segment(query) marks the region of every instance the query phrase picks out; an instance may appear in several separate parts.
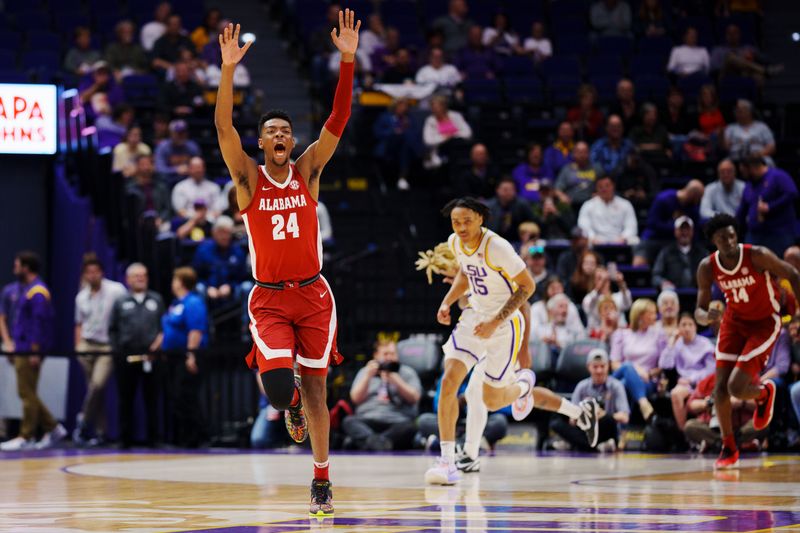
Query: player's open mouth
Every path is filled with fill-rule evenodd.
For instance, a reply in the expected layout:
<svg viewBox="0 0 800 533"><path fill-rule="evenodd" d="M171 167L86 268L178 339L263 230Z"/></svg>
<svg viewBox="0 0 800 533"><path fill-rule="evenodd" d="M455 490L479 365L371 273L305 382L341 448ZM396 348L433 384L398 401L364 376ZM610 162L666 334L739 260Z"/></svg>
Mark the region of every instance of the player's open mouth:
<svg viewBox="0 0 800 533"><path fill-rule="evenodd" d="M286 151L286 146L282 143L277 143L275 146L275 154L280 156L285 155Z"/></svg>

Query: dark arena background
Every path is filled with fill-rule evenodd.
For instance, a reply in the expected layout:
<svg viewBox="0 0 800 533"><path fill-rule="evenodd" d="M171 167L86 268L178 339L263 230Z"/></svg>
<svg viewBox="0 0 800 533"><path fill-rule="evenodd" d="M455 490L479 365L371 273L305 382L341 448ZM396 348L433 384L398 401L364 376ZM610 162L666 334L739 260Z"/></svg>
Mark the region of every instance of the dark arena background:
<svg viewBox="0 0 800 533"><path fill-rule="evenodd" d="M733 215L740 242L770 249L792 272L799 267L800 87L800 3L795 0L228 0L0 0L0 335L0 531L262 532L337 531L737 532L800 531L800 313L790 277L770 280L770 295L782 317L759 380L775 384L772 422L756 431L761 401L732 399L733 427L741 458L737 469L714 469L722 444L714 390L716 325L697 325L698 263L715 250L703 228L718 213ZM334 155L321 174L318 209L324 275L335 298L342 363L328 370L327 389L335 518L309 519L307 510L313 462L309 443L295 444L244 359L253 345L247 301L253 286L248 235L217 137L214 114L222 62L218 36L229 22L241 25L240 44L253 43L233 74L233 122L247 154L263 165L258 117L274 108L291 116L295 160L317 139L331 111L342 57L330 37L346 7L361 21L349 121ZM514 245L537 285L530 301L529 352L537 383L574 402L592 396L600 402L600 439L595 449L565 415L537 409L518 422L507 408L489 415L477 459L463 454L466 404L462 388L457 456L471 465L458 484L426 485L424 475L441 451L436 417L445 343L453 328L438 324L436 314L456 271L447 239L454 229L440 210L450 199L471 196L489 206L483 225ZM723 292L714 284L711 303L724 306ZM744 287L733 298L753 298Z"/></svg>

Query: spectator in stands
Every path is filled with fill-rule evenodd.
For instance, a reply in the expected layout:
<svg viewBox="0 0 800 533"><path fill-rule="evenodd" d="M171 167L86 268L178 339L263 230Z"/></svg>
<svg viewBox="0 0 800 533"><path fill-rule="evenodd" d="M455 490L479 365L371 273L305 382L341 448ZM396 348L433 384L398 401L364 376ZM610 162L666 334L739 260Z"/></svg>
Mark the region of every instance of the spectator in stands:
<svg viewBox="0 0 800 533"><path fill-rule="evenodd" d="M482 41L482 30L480 26L475 25L469 28L467 44L458 54L456 63L462 79L473 80L490 79L494 79L498 68L498 65L495 53L492 49L484 45Z"/></svg>
<svg viewBox="0 0 800 533"><path fill-rule="evenodd" d="M634 22L635 33L641 38L655 38L663 36L668 33L669 29L668 21L664 14L660 0L644 0L640 6L637 18Z"/></svg>
<svg viewBox="0 0 800 533"><path fill-rule="evenodd" d="M107 45L104 55L105 60L113 71L116 78L120 80L128 75L145 73L149 68L149 61L144 50L135 40L135 24L129 20L122 20L115 27L115 40Z"/></svg>
<svg viewBox="0 0 800 533"><path fill-rule="evenodd" d="M699 205L705 190L703 184L698 180L691 180L681 190L667 189L657 195L648 213L645 229L642 234L642 242L635 252L634 265L652 264L659 250L674 241L675 220L684 215L690 217L696 227L700 220Z"/></svg>
<svg viewBox="0 0 800 533"><path fill-rule="evenodd" d="M712 139L712 142L716 140L716 136L720 135L726 126L725 120L719 108L719 104L715 87L711 84L704 84L699 90L697 112L698 110L697 124L701 132Z"/></svg>
<svg viewBox="0 0 800 533"><path fill-rule="evenodd" d="M414 80L416 76L416 72L410 52L407 48L400 48L395 52L393 64L387 69L383 73L380 77L381 82L392 84L402 84Z"/></svg>
<svg viewBox="0 0 800 533"><path fill-rule="evenodd" d="M520 43L519 36L510 26L508 17L505 13L499 12L494 15L493 25L484 29L482 33L482 43L496 54L502 56L510 56L520 50Z"/></svg>
<svg viewBox="0 0 800 533"><path fill-rule="evenodd" d="M589 243L588 238L584 231L579 226L574 226L570 231L570 247L559 255L556 267L556 273L563 284L568 284L573 274L577 269L580 259L584 252L588 250ZM571 292L567 292L571 297Z"/></svg>
<svg viewBox="0 0 800 533"><path fill-rule="evenodd" d="M619 424L627 424L629 420L630 410L625 389L620 381L609 375L609 357L607 352L599 347L588 352L586 360L590 376L578 383L572 394L572 402L579 402L589 398L595 398L600 406L597 451L615 451L617 442L619 438ZM592 451L585 433L564 417L560 416L553 418L550 424L551 429L570 444L575 449L581 451Z"/></svg>
<svg viewBox="0 0 800 533"><path fill-rule="evenodd" d="M124 102L124 95L121 88L114 79L107 63L101 60L95 63L92 68L92 73L91 77L85 77L79 84L79 95L81 103L85 106L88 115L92 120L99 112L100 108L105 108L110 109Z"/></svg>
<svg viewBox="0 0 800 533"><path fill-rule="evenodd" d="M680 148L686 140L689 133L694 128L697 121L686 109L684 96L681 90L676 87L671 87L667 97L667 102L663 114L665 127L671 141L674 153L680 153L676 148Z"/></svg>
<svg viewBox="0 0 800 533"><path fill-rule="evenodd" d="M698 383L715 372L715 346L708 338L697 335L697 325L691 313L681 313L678 330L668 337L666 345L659 358L658 367L664 370L675 369L678 377L676 386L670 390L670 397L672 404L672 410L679 429L683 430L686 423L688 412L686 402Z"/></svg>
<svg viewBox="0 0 800 533"><path fill-rule="evenodd" d="M206 166L202 157L192 157L188 166L188 177L176 184L172 191L172 207L177 216L187 218L194 216L193 206L199 200L203 200L209 208L209 215L212 220L219 214L216 209L221 194L219 185L206 178Z"/></svg>
<svg viewBox="0 0 800 533"><path fill-rule="evenodd" d="M678 330L678 326L680 310L680 301L677 292L672 289L663 289L659 294L656 302L659 318L656 323L656 327L664 333L667 338Z"/></svg>
<svg viewBox="0 0 800 533"><path fill-rule="evenodd" d="M709 184L705 189L700 206L700 215L702 219L709 219L715 215L721 213L735 215L740 205L745 187L745 182L736 178L736 168L732 161L726 158L717 165L717 180Z"/></svg>
<svg viewBox="0 0 800 533"><path fill-rule="evenodd" d="M634 147L633 143L628 139L624 137L624 127L622 119L617 115L610 115L606 122L606 136L599 139L592 144L591 149L591 160L593 164L602 168L605 173L610 174L619 166L623 163L628 154Z"/></svg>
<svg viewBox="0 0 800 533"><path fill-rule="evenodd" d="M474 24L467 16L469 9L466 0L449 0L447 15L440 17L433 22L433 27L439 29L443 32L444 42L444 50L448 55L452 56L466 46L469 28Z"/></svg>
<svg viewBox="0 0 800 533"><path fill-rule="evenodd" d="M577 105L568 110L566 119L570 122L580 138L589 142L599 137L604 119L603 114L596 105L597 97L596 89L590 84L583 84L579 89L577 95L578 101Z"/></svg>
<svg viewBox="0 0 800 533"><path fill-rule="evenodd" d="M76 427L73 433L73 442L81 446L89 443L91 428L95 431L96 439L93 443L103 444L107 431L107 422L105 408L105 398L106 386L113 373L113 364L109 331L112 309L116 300L124 296L126 291L122 284L105 278L102 264L94 253L84 255L82 267L82 287L75 299L75 319L74 348L77 353L90 352L86 355L79 355L78 360L83 370L87 389L82 408L76 419Z"/></svg>
<svg viewBox="0 0 800 533"><path fill-rule="evenodd" d="M163 341L161 349L171 355L168 359L170 382L169 388L170 396L169 400L173 434L172 443L184 447L197 447L202 439L203 431L199 407L199 369L196 351L208 346L208 319L207 310L203 299L195 290L197 282L197 273L190 267L182 267L174 270L171 287L175 298L162 318Z"/></svg>
<svg viewBox="0 0 800 533"><path fill-rule="evenodd" d="M399 363L396 342L383 340L376 342L372 359L359 371L354 380L350 392L350 398L355 407L354 415L346 417L342 423L343 430L355 448L374 451L403 450L412 448L416 429L415 420L422 389L419 378L413 368Z"/></svg>
<svg viewBox="0 0 800 533"><path fill-rule="evenodd" d="M444 162L439 152L451 141L460 140L469 140L472 136L472 130L460 112L449 109L447 97L442 95L436 95L431 100L431 114L426 119L423 129L423 141L428 152L425 162L426 168L439 168Z"/></svg>
<svg viewBox="0 0 800 533"><path fill-rule="evenodd" d="M545 247L533 240L527 242L523 240L520 254L536 284L536 289L529 299L529 303L534 303L544 298L545 292L543 283L550 275L547 269L547 258L545 254Z"/></svg>
<svg viewBox="0 0 800 533"><path fill-rule="evenodd" d="M599 304L600 300L606 297L612 297L620 313L620 327L625 326L625 319L623 313L632 307L632 296L622 273L618 271L615 264L610 263L608 268L599 264L595 270L594 276L595 280L592 288L582 300L582 308L587 318L587 328L595 328L600 325ZM612 291L612 282L616 285L617 291Z"/></svg>
<svg viewBox="0 0 800 533"><path fill-rule="evenodd" d="M679 77L685 77L694 74L707 74L709 70L710 61L708 52L705 47L698 45L698 33L696 28L690 26L685 29L683 45L673 47L669 59L667 67L667 71Z"/></svg>
<svg viewBox="0 0 800 533"><path fill-rule="evenodd" d="M336 50L331 39L331 29L338 26L338 21L339 13L342 8L339 3L334 2L328 5L326 13L326 21L322 25L312 32L309 38L309 43L312 53L318 56L321 56L321 60L327 64L327 58L329 54Z"/></svg>
<svg viewBox="0 0 800 533"><path fill-rule="evenodd" d="M174 80L164 83L161 88L158 100L158 105L163 111L172 113L177 116L184 116L191 115L204 104L201 86L193 79L189 64L183 61L174 62Z"/></svg>
<svg viewBox="0 0 800 533"><path fill-rule="evenodd" d="M148 270L142 263L133 263L126 269L126 280L129 290L113 304L109 325L109 339L115 355L115 366L119 390L118 398L120 417L120 444L123 449L128 448L133 444L135 430L134 417L134 406L136 402L136 392L141 382L146 418L146 444L153 445L159 440L158 421L158 382L160 371L160 363L153 353L162 347L161 317L165 309L161 296L156 292L148 289ZM137 358L127 358L133 354L142 354Z"/></svg>
<svg viewBox="0 0 800 533"><path fill-rule="evenodd" d="M361 34L359 38L359 49L362 49L371 57L374 52L385 44L386 31L380 14L376 13L372 13L367 18L367 28Z"/></svg>
<svg viewBox="0 0 800 533"><path fill-rule="evenodd" d="M520 245L520 254L524 256L531 247L544 247L547 243L541 239L541 230L537 222L522 222L518 227L518 233Z"/></svg>
<svg viewBox="0 0 800 533"><path fill-rule="evenodd" d="M246 254L242 248L233 242L234 221L225 215L217 218L213 226L212 238L203 242L197 247L192 263L198 277L197 291L205 295L212 306L220 302L233 300L243 302L252 286L249 276ZM245 320L244 325L249 321Z"/></svg>
<svg viewBox="0 0 800 533"><path fill-rule="evenodd" d="M542 342L548 345L554 353L558 353L566 346L587 336L582 323L569 322L570 299L564 294L560 293L552 296L546 301L547 317L546 322L535 322L531 318L531 338Z"/></svg>
<svg viewBox="0 0 800 533"><path fill-rule="evenodd" d="M769 165L775 165L771 157L775 152L776 145L773 133L766 123L754 119L753 110L753 105L749 100L741 99L736 102L735 111L736 122L728 125L725 129L722 143L725 149L729 151L729 156L734 162L738 162L749 156L764 156Z"/></svg>
<svg viewBox="0 0 800 533"><path fill-rule="evenodd" d="M780 257L788 247L794 244L794 229L796 223L795 202L798 196L798 190L791 176L783 170L768 166L764 156L751 156L743 162L749 171L750 179L743 192L742 199L736 214L740 227L746 231L745 242L767 247Z"/></svg>
<svg viewBox="0 0 800 533"><path fill-rule="evenodd" d="M193 30L189 37L195 48L196 53L201 53L206 45L217 40L219 23L222 21L222 13L220 9L214 7L206 11L202 24Z"/></svg>
<svg viewBox="0 0 800 533"><path fill-rule="evenodd" d="M575 208L579 208L581 204L590 199L594 191L596 180L604 174L602 169L591 162L589 145L582 141L575 144L572 154L573 162L566 164L561 170L555 183L556 189L564 193Z"/></svg>
<svg viewBox="0 0 800 533"><path fill-rule="evenodd" d="M616 189L621 192L621 196L631 202L636 212L638 217L644 218L659 188L656 173L652 166L639 155L638 150L633 149L626 157L622 165L611 175L616 184Z"/></svg>
<svg viewBox="0 0 800 533"><path fill-rule="evenodd" d="M408 177L412 163L417 160L422 150L419 140L419 130L410 111L410 103L408 99L400 98L392 103L390 107L378 117L373 127L373 132L377 141L374 150L374 155L379 162L382 175L394 179L400 189L408 188Z"/></svg>
<svg viewBox="0 0 800 533"><path fill-rule="evenodd" d="M189 78L203 89L207 84L206 73L206 67L205 62L196 55L193 50L186 48L182 48L179 55L179 58L167 72L164 80L167 84L174 83L176 79L176 71L179 64L184 63L188 68Z"/></svg>
<svg viewBox="0 0 800 533"><path fill-rule="evenodd" d="M121 142L113 148L112 171L121 173L126 178L132 176L136 170L136 158L141 155L150 155L151 151L150 147L142 141L142 135L141 128L136 125L132 125L127 130Z"/></svg>
<svg viewBox="0 0 800 533"><path fill-rule="evenodd" d="M40 277L40 259L34 252L24 251L17 254L14 261L14 274L22 288L14 310L15 320L12 325L11 338L15 352L45 354L53 348L54 314L51 293ZM16 451L34 448L43 449L51 447L67 436L67 430L57 422L37 394L37 388L43 355L22 355L11 358L15 369L18 393L22 404L22 418L18 437L0 444L0 451ZM34 440L40 428L45 434L37 444Z"/></svg>
<svg viewBox="0 0 800 533"><path fill-rule="evenodd" d="M383 44L378 46L373 52L371 58L374 73L380 77L385 73L388 68L394 66L397 62L399 53L401 49L405 49L409 64L411 63L411 57L407 48L401 48L399 32L395 27L387 27ZM436 46L430 46L429 50L442 47L443 39L436 40ZM409 75L402 79L414 80L414 72ZM327 42L331 42L330 36L327 34ZM436 33L440 35L440 33L435 31L429 33Z"/></svg>
<svg viewBox="0 0 800 533"><path fill-rule="evenodd" d="M189 162L192 157L201 157L201 152L199 147L194 141L189 139L188 125L183 119L177 119L169 122L169 130L170 138L159 143L155 149L156 171L171 182L189 174Z"/></svg>
<svg viewBox="0 0 800 533"><path fill-rule="evenodd" d="M578 258L576 267L570 277L568 285L567 292L573 302L582 303L586 295L595 288L596 274L597 269L602 265L602 258L596 251L586 249Z"/></svg>
<svg viewBox="0 0 800 533"><path fill-rule="evenodd" d="M639 125L640 121L640 109L635 97L635 85L630 79L622 78L617 82L615 100L612 104L609 111L609 115L617 115L622 120L624 132L631 132L635 126Z"/></svg>
<svg viewBox="0 0 800 533"><path fill-rule="evenodd" d="M556 276L550 275L542 284L544 288L544 293L542 298L531 305L531 314L530 318L531 324L544 324L549 321L548 314L547 303L550 299L559 294L565 294L564 289L564 285L560 279ZM577 307L571 300L567 299L568 307L566 322L567 329L571 331L576 331L583 328L583 324ZM530 330L535 332L535 329Z"/></svg>
<svg viewBox="0 0 800 533"><path fill-rule="evenodd" d="M475 143L470 150L470 166L461 173L453 185L455 196L473 196L483 198L489 198L493 192L499 177L499 171L490 159L490 155L486 146L481 143Z"/></svg>
<svg viewBox="0 0 800 533"><path fill-rule="evenodd" d="M163 35L156 40L152 50L152 68L157 72L163 74L168 70L172 68L175 63L179 61L182 49L194 50L194 45L191 40L182 33L182 23L180 15L174 13L169 15L166 22L166 29Z"/></svg>
<svg viewBox="0 0 800 533"><path fill-rule="evenodd" d="M525 39L522 48L522 53L531 56L536 64L552 56L553 53L551 41L546 35L544 24L540 21L534 21L531 27L531 36Z"/></svg>
<svg viewBox="0 0 800 533"><path fill-rule="evenodd" d="M169 127L171 122L169 115L159 111L156 111L153 116L152 123L152 136L148 141L150 145L156 147L163 141L167 140L171 135L170 129Z"/></svg>
<svg viewBox="0 0 800 533"><path fill-rule="evenodd" d="M517 228L522 222L533 221L533 215L528 203L518 196L514 180L509 177L504 177L499 181L495 190L496 195L487 202L490 211L489 218L486 222L486 227L494 231L507 240L514 243L517 239Z"/></svg>
<svg viewBox="0 0 800 533"><path fill-rule="evenodd" d="M588 337L599 340L609 345L611 337L615 331L619 328L621 320L619 310L613 296L608 295L600 298L597 304L599 322L594 328L589 328Z"/></svg>
<svg viewBox="0 0 800 533"><path fill-rule="evenodd" d="M611 344L611 358L613 375L622 382L626 390L637 403L645 422L654 414L654 409L647 396L655 391L653 379L659 375L661 371L657 364L666 342L663 331L656 327L656 304L650 299L637 299L630 308L630 329L619 329L613 334Z"/></svg>
<svg viewBox="0 0 800 533"><path fill-rule="evenodd" d="M164 184L159 181L154 180L154 169L152 155L141 155L136 158L136 172L132 179L127 185L126 193L137 199L138 212L134 214L138 220L145 214L152 214L156 227L161 226L163 222L168 222L170 218L170 202L168 190Z"/></svg>
<svg viewBox="0 0 800 533"><path fill-rule="evenodd" d="M759 86L763 86L765 78L780 73L783 69L783 65L769 65L767 60L758 51L755 47L741 44L741 31L737 25L729 24L725 31L725 44L719 44L713 48L710 60L711 71L719 74L721 78L729 76L749 77L756 81Z"/></svg>
<svg viewBox="0 0 800 533"><path fill-rule="evenodd" d="M554 143L546 148L544 152L544 165L549 168L553 176L557 176L563 167L572 161L572 155L575 145L574 137L575 135L574 128L570 122L566 121L560 123L557 132L557 137Z"/></svg>
<svg viewBox="0 0 800 533"><path fill-rule="evenodd" d="M631 9L627 2L623 0L599 0L592 5L590 12L590 22L593 29L598 36L631 36L632 18Z"/></svg>
<svg viewBox="0 0 800 533"><path fill-rule="evenodd" d="M140 34L140 39L143 49L148 52L152 51L155 44L158 39L163 36L166 31L166 24L171 12L171 4L168 2L161 2L156 7L154 13L154 20L143 25Z"/></svg>
<svg viewBox="0 0 800 533"><path fill-rule="evenodd" d="M539 201L532 204L532 212L540 227L542 236L547 240L566 240L570 238L571 232L575 225L575 216L569 202L564 200L553 187L553 182L548 178L544 178L539 185Z"/></svg>
<svg viewBox="0 0 800 533"><path fill-rule="evenodd" d="M74 29L74 46L69 49L64 60L64 69L71 74L79 75L89 74L92 70L92 66L102 58L100 52L92 47L90 30L86 27L81 26Z"/></svg>
<svg viewBox="0 0 800 533"><path fill-rule="evenodd" d="M652 164L667 162L672 156L671 148L668 131L665 126L658 121L658 110L656 106L650 103L646 103L642 105L641 111L642 121L640 125L634 127L630 134L630 139L636 146L642 156L654 163Z"/></svg>
<svg viewBox="0 0 800 533"><path fill-rule="evenodd" d="M581 206L578 217L578 225L588 236L591 244L638 244L638 224L632 204L627 200L616 195L614 180L607 175L603 175L596 182L596 194Z"/></svg>
<svg viewBox="0 0 800 533"><path fill-rule="evenodd" d="M653 266L652 275L652 285L662 290L667 289L696 287L696 272L700 261L708 254L707 250L694 239L694 222L688 216L682 216L674 221L675 241L659 251Z"/></svg>
<svg viewBox="0 0 800 533"><path fill-rule="evenodd" d="M549 168L544 165L542 147L537 143L531 143L528 148L526 161L518 164L512 171L512 176L516 184L521 197L530 202L538 202L540 199L539 191L542 179L547 179L552 180L553 176Z"/></svg>
<svg viewBox="0 0 800 533"><path fill-rule="evenodd" d="M415 77L415 82L419 84L430 84L442 89L451 89L461 82L461 75L458 70L454 65L446 63L444 53L442 49L434 49L430 52L428 64L419 69Z"/></svg>
<svg viewBox="0 0 800 533"><path fill-rule="evenodd" d="M110 115L105 113L99 114L95 120L95 124L98 134L98 142L100 147L112 147L121 142L128 129L134 124L135 116L135 111L132 106L123 103L116 106L112 109Z"/></svg>
<svg viewBox="0 0 800 533"><path fill-rule="evenodd" d="M212 230L210 207L203 198L195 200L192 206L193 215L187 218L176 217L172 220L171 227L178 239L189 239L196 242L199 242L210 237Z"/></svg>

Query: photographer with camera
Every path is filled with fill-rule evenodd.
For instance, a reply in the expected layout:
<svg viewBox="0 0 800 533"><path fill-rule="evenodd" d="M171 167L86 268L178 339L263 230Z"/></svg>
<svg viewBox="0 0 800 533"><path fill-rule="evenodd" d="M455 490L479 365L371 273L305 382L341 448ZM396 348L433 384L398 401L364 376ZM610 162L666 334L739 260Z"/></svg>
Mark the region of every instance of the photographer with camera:
<svg viewBox="0 0 800 533"><path fill-rule="evenodd" d="M411 367L399 364L396 342L388 340L380 340L375 343L373 357L356 375L350 393L351 400L355 407L355 414L344 419L342 423L342 428L346 436L345 447L363 450L378 451L412 449L416 427L414 421L417 414L417 404L421 396L421 383L415 371Z"/></svg>

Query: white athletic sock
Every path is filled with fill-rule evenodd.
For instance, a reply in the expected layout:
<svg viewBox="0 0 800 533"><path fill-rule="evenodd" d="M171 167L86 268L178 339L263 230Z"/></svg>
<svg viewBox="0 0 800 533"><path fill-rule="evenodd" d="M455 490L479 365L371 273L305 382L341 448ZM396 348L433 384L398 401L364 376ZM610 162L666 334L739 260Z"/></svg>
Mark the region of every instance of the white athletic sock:
<svg viewBox="0 0 800 533"><path fill-rule="evenodd" d="M557 413L563 414L567 416L571 419L576 420L580 417L583 412L580 407L563 398L562 397L560 406L558 409Z"/></svg>
<svg viewBox="0 0 800 533"><path fill-rule="evenodd" d="M455 464L455 441L441 441L440 445L441 449L441 457L445 459L450 464Z"/></svg>
<svg viewBox="0 0 800 533"><path fill-rule="evenodd" d="M470 458L477 459L479 454L481 438L487 423L488 417L488 410L483 400L483 373L478 371L478 367L476 367L469 381L465 394L467 405L466 426L466 430L464 450Z"/></svg>

